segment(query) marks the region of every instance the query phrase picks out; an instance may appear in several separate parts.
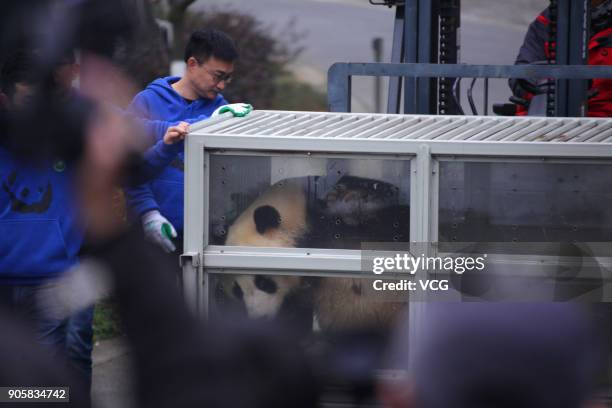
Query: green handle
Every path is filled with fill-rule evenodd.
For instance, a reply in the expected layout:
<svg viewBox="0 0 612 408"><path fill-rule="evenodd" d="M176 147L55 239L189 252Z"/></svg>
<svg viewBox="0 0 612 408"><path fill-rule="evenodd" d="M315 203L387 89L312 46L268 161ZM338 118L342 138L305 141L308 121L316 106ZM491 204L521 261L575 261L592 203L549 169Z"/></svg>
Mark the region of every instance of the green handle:
<svg viewBox="0 0 612 408"><path fill-rule="evenodd" d="M235 117L243 117L250 113L252 110L252 105L248 104L245 104L244 110L238 111L228 105L223 107L219 110L219 114L222 114L227 112L231 112Z"/></svg>
<svg viewBox="0 0 612 408"><path fill-rule="evenodd" d="M166 223L165 223L163 224L162 225L162 235L164 235L167 239L172 240L172 231L170 225Z"/></svg>

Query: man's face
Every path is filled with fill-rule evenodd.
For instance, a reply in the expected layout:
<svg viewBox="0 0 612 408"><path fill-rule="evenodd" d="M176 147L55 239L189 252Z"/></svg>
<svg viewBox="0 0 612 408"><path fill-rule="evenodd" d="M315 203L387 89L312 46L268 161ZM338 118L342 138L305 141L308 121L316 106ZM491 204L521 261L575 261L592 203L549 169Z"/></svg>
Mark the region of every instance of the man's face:
<svg viewBox="0 0 612 408"><path fill-rule="evenodd" d="M187 68L186 75L190 81L199 97L202 98L214 99L218 94L224 90L229 81L234 70L234 63L223 61L211 56L200 65L194 57L190 57L187 63Z"/></svg>

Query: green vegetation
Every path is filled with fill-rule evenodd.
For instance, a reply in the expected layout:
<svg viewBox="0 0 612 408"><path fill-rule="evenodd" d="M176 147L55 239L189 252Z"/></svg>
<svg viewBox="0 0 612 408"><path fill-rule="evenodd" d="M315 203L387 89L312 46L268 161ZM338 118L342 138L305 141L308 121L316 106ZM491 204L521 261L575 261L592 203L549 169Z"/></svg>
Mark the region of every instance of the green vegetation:
<svg viewBox="0 0 612 408"><path fill-rule="evenodd" d="M327 110L326 97L319 90L295 77L290 70L290 64L294 63L303 50L301 43L304 35L296 30L297 25L295 20L290 20L274 26L264 24L253 16L231 7L212 7L194 12L189 7L195 0L169 0L164 2L149 3L139 12L141 21L130 38L120 43L113 59L135 80L138 88L143 88L152 80L169 74L170 59L181 59L186 42L193 31L203 28L215 28L228 33L235 41L240 53L240 58L236 64L233 82L222 93L230 103L243 102L252 104L255 109L304 110ZM167 48L163 32L157 24L154 17L171 22L174 29L174 40L170 49Z"/></svg>
<svg viewBox="0 0 612 408"><path fill-rule="evenodd" d="M116 303L112 298L100 301L95 307L93 324L94 342L111 338L123 333L123 331L119 317Z"/></svg>
<svg viewBox="0 0 612 408"><path fill-rule="evenodd" d="M277 79L274 84L276 91L270 107L270 109L285 110L314 111L327 111L327 100L326 95L311 85L307 83L299 81L291 74L285 74Z"/></svg>

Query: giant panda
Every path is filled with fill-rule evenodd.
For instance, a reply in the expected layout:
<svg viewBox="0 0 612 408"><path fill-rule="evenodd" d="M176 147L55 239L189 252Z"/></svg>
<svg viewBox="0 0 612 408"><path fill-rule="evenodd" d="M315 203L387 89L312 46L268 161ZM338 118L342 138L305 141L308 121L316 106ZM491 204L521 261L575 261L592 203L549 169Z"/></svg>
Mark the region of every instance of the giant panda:
<svg viewBox="0 0 612 408"><path fill-rule="evenodd" d="M225 244L235 246L278 247L292 247L307 246L311 223L309 218L313 213L309 211L303 185L303 179L288 179L277 183L272 186L251 204L234 222L229 228ZM292 320L296 315L300 317L305 314L312 313L312 306L308 294L308 285L298 276L289 276L238 275L227 277L221 280L224 292L236 300L243 302L249 318L261 318L270 319L280 315L283 319Z"/></svg>
<svg viewBox="0 0 612 408"><path fill-rule="evenodd" d="M278 247L312 247L358 249L362 241L408 241L409 207L399 205L397 188L388 183L359 177L343 176L319 199L311 193L312 185L317 183L312 177L308 177L283 180L274 184L244 210L229 227L225 244L239 246ZM308 320L305 315L313 312L318 326L325 331L341 330L369 326L385 327L391 324L402 309L398 304L372 301L365 296L364 285L370 284L368 279L332 278L307 278L292 276L237 275L225 277L222 281L223 291L233 299L243 302L247 315L251 318L300 317L304 324L312 326L312 319Z"/></svg>

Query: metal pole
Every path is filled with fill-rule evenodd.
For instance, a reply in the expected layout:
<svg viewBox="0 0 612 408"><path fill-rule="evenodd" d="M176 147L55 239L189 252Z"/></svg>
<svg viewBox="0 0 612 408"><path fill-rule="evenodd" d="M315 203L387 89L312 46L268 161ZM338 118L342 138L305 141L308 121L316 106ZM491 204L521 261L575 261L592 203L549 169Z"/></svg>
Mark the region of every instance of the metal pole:
<svg viewBox="0 0 612 408"><path fill-rule="evenodd" d="M484 115L487 116L488 114L488 106L489 100L488 96L489 90L489 78L485 78L484 81Z"/></svg>
<svg viewBox="0 0 612 408"><path fill-rule="evenodd" d="M328 106L330 112L350 112L351 108L351 76L348 71L348 65L340 63L335 63L328 69Z"/></svg>
<svg viewBox="0 0 612 408"><path fill-rule="evenodd" d="M419 19L418 8L419 0L406 0L405 4L404 33L404 61L407 63L414 63L418 62L418 48L419 40L418 36L419 32L418 27ZM404 113L417 113L416 94L416 79L407 77L403 79L405 84L404 101Z"/></svg>
<svg viewBox="0 0 612 408"><path fill-rule="evenodd" d="M561 65L569 65L569 59L570 5L570 0L556 0L557 4L557 38L555 50L556 58L556 64ZM567 116L568 98L567 90L568 90L568 80L561 80L557 82L555 99L556 103L556 112L555 116Z"/></svg>
<svg viewBox="0 0 612 408"><path fill-rule="evenodd" d="M570 16L571 20L569 35L569 48L568 63L572 65L583 65L588 64L588 50L589 36L590 14L590 1L586 0L576 1L571 2ZM575 117L586 116L587 106L587 101L588 81L584 80L570 80L568 86L567 116Z"/></svg>
<svg viewBox="0 0 612 408"><path fill-rule="evenodd" d="M418 41L417 54L418 52L417 62L422 63L437 63L437 37L438 19L433 17L434 11L432 4L433 0L420 0L418 8ZM431 110L431 79L422 78L417 81L417 109L416 113L423 114L435 114L436 112ZM435 41L436 46L435 61L433 58L432 46Z"/></svg>
<svg viewBox="0 0 612 408"><path fill-rule="evenodd" d="M391 54L391 63L399 63L404 62L404 18L405 14L404 10L404 6L397 6L395 17L393 39ZM389 84L387 108L387 113L399 114L402 83L402 77L393 76L389 78Z"/></svg>
<svg viewBox="0 0 612 408"><path fill-rule="evenodd" d="M438 63L443 64L455 64L459 63L460 45L459 31L461 14L460 11L460 0L440 0L438 5L439 23L439 34L435 37L439 38ZM438 82L438 114L462 114L462 110L453 96L453 91L456 78L440 78ZM460 94L460 87L458 81L456 87L457 93Z"/></svg>
<svg viewBox="0 0 612 408"><path fill-rule="evenodd" d="M374 76L374 90L375 106L374 110L377 114L382 112L381 103L381 85L382 85L380 76ZM382 57L383 39L379 37L373 38L372 44L374 55L374 62L378 63L382 62Z"/></svg>

